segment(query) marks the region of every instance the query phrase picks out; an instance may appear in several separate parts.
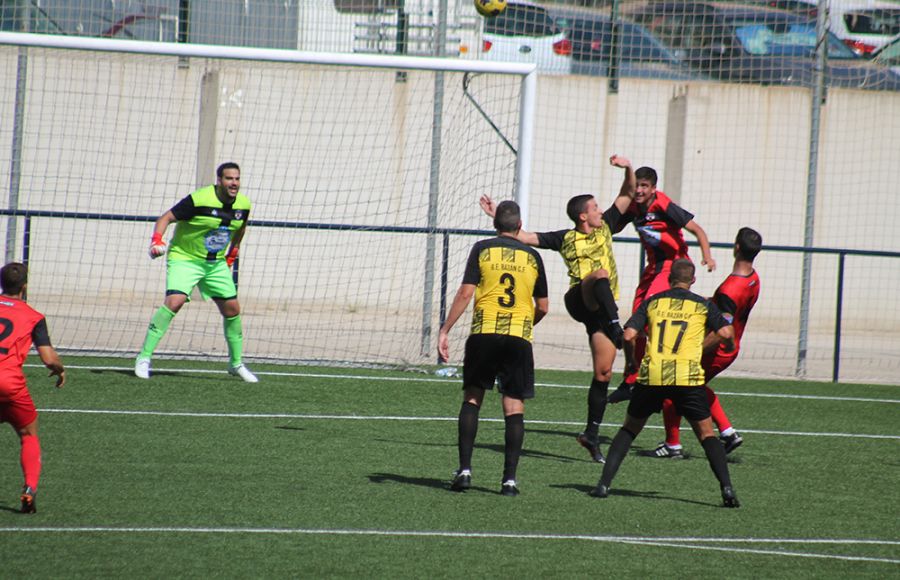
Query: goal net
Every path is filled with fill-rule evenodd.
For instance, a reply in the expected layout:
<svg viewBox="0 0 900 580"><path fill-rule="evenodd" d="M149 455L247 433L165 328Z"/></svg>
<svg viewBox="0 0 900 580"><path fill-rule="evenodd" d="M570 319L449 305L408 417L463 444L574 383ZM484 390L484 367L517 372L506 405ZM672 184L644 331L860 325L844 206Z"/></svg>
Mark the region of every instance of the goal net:
<svg viewBox="0 0 900 580"><path fill-rule="evenodd" d="M173 45L6 34L1 41L38 44L0 47L0 105L4 122L0 128L0 172L10 194L5 209L6 260L28 260L30 270L29 301L47 315L54 344L64 350L132 356L140 347L151 316L165 298L165 259L151 261L147 253L153 221L191 191L214 182L218 163L236 161L242 167L242 190L254 203L237 270L244 325L245 357L251 360L416 364L436 363L435 344L442 309L457 288L470 245L490 227L477 202L483 193L505 199L525 192L516 183L527 181L528 132L521 127L533 110L533 66L412 58L315 54L286 51ZM218 309L195 294L173 322L157 351L158 356L220 356L227 353ZM460 355L467 319L456 327Z"/></svg>

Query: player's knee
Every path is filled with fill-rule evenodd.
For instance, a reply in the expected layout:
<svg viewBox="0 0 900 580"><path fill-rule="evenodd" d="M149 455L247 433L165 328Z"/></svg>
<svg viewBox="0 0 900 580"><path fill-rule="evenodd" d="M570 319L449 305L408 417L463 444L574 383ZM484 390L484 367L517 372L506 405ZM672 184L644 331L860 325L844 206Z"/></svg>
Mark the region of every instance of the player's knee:
<svg viewBox="0 0 900 580"><path fill-rule="evenodd" d="M38 423L37 418L29 424L17 429L17 432L20 438L27 436L37 436L38 432Z"/></svg>

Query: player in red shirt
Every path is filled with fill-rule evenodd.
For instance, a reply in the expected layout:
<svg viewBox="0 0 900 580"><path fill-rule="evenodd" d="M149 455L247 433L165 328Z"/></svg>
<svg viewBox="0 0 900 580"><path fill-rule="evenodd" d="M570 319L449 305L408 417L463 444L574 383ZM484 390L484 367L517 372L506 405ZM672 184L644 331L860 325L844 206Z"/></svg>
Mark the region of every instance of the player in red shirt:
<svg viewBox="0 0 900 580"><path fill-rule="evenodd" d="M761 235L751 228L742 227L737 234L734 247L734 264L732 272L717 289L712 300L719 308L734 328L735 350L726 353L722 347L706 350L701 363L706 375L706 391L711 410L711 416L720 433L720 438L728 454L742 444L743 439L732 426L715 393L708 385L709 381L726 369L736 360L740 349L740 342L751 311L758 299L760 288L760 279L752 263L761 249L762 241ZM655 457L682 458L683 454L680 438L680 417L671 401L666 401L662 407L667 441L660 444L654 452Z"/></svg>
<svg viewBox="0 0 900 580"><path fill-rule="evenodd" d="M618 233L629 223L633 223L646 255L646 263L634 296L632 311L636 311L642 302L656 294L670 288L668 279L672 263L679 258L689 259L687 246L682 233L683 228L695 236L700 246L702 257L701 263L711 273L717 265L712 257L708 238L704 230L694 219L693 215L672 201L663 191L656 189L658 178L655 170L646 166L635 170L636 188L634 200L625 212L619 215L612 228L613 233ZM608 397L609 403L615 403L628 399L637 375L637 369L626 368L623 384ZM644 353L645 339L642 334L635 344L635 360L640 361Z"/></svg>
<svg viewBox="0 0 900 580"><path fill-rule="evenodd" d="M20 499L22 513L36 513L35 499L41 468L41 457L36 409L28 390L22 367L32 345L36 347L39 356L44 364L57 379L56 385L59 389L66 383L65 371L60 358L51 344L44 316L29 306L23 299L27 281L27 269L24 264L12 262L0 269L0 347L0 422L9 422L18 435L21 443L20 459L24 478L24 484Z"/></svg>

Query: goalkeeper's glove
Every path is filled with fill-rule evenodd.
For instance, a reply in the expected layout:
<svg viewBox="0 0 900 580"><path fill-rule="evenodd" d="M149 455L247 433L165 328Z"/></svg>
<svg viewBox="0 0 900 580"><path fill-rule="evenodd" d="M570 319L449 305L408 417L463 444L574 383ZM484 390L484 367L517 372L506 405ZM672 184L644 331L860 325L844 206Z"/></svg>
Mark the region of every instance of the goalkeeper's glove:
<svg viewBox="0 0 900 580"><path fill-rule="evenodd" d="M167 247L166 243L163 239L161 234L157 233L154 233L151 242L149 250L149 254L152 259L158 258L166 253Z"/></svg>
<svg viewBox="0 0 900 580"><path fill-rule="evenodd" d="M232 246L226 256L226 263L228 267L232 266L238 257L239 252L239 248L235 246Z"/></svg>

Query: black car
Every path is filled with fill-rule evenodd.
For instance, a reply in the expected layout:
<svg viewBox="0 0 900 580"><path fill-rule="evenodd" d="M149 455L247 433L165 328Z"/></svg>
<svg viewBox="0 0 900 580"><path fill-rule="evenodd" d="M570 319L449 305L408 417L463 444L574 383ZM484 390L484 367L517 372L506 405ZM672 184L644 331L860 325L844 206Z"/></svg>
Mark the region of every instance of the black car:
<svg viewBox="0 0 900 580"><path fill-rule="evenodd" d="M689 2L653 2L630 12L629 17L646 28L671 49L682 56L691 67L724 81L813 87L815 76L817 35L815 21L793 13L756 6L710 2ZM827 32L827 68L825 72L826 85L832 87L883 90L900 90L900 76L859 58L834 35Z"/></svg>
<svg viewBox="0 0 900 580"><path fill-rule="evenodd" d="M565 15L555 15L557 24L564 29L572 44L572 74L609 76L613 55L618 53L619 77L667 79L676 80L707 79L706 75L691 69L675 52L668 48L641 26L621 19L617 20L615 28L610 17L599 15L573 17Z"/></svg>

